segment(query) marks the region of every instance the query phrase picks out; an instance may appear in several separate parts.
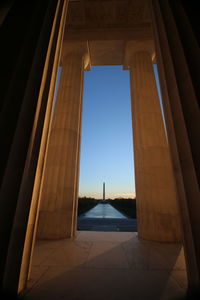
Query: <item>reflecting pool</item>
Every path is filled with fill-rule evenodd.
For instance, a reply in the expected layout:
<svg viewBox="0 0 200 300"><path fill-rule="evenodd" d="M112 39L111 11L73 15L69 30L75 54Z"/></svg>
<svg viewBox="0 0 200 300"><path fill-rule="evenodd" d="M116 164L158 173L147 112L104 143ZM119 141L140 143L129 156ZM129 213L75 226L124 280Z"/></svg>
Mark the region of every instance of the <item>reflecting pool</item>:
<svg viewBox="0 0 200 300"><path fill-rule="evenodd" d="M87 212L80 215L81 218L115 218L126 219L127 217L120 212L112 206L113 205L100 203L93 208L88 211Z"/></svg>

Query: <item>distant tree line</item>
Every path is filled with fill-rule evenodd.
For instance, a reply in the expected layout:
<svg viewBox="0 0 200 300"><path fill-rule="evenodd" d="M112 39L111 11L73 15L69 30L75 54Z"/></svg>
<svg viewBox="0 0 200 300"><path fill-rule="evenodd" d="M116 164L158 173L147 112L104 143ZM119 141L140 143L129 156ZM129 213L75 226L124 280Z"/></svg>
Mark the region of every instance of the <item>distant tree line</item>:
<svg viewBox="0 0 200 300"><path fill-rule="evenodd" d="M98 204L98 200L94 198L90 197L79 197L78 202L78 217L81 214L86 212L97 205Z"/></svg>
<svg viewBox="0 0 200 300"><path fill-rule="evenodd" d="M137 218L136 211L136 198L117 198L113 200L110 200L109 202L113 207L117 209L121 212L129 217L133 218Z"/></svg>
<svg viewBox="0 0 200 300"><path fill-rule="evenodd" d="M78 216L83 213L87 212L90 209L94 207L99 203L107 203L111 205L122 213L132 218L136 218L136 199L130 198L124 198L106 199L105 201L94 199L96 198L88 197L79 197L78 212Z"/></svg>

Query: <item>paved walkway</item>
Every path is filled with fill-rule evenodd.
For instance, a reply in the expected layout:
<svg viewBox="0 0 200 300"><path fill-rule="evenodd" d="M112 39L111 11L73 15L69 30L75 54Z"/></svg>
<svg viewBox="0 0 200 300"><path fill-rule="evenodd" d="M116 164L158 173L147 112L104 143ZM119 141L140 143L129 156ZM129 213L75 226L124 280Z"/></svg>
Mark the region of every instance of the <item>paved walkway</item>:
<svg viewBox="0 0 200 300"><path fill-rule="evenodd" d="M187 283L183 250L179 244L159 243L143 241L138 239L137 233L109 232L79 231L76 238L56 241L41 241L37 242L34 253L32 270L27 290L25 294L25 299L36 300L134 300L154 300L181 299L185 292Z"/></svg>

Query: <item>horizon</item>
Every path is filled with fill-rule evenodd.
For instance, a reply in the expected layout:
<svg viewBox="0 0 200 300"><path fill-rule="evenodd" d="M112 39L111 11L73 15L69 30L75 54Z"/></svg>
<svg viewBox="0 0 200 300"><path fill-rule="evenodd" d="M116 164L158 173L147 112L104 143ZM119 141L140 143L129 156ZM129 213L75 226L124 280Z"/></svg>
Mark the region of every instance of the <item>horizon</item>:
<svg viewBox="0 0 200 300"><path fill-rule="evenodd" d="M134 198L130 197L125 197L127 198L123 197L109 198L105 198L105 202L106 200L110 200L125 199L136 199L136 195ZM104 199L101 198L99 198L84 196L80 196L77 198L84 198L91 199L89 198L93 199L98 200L100 201Z"/></svg>

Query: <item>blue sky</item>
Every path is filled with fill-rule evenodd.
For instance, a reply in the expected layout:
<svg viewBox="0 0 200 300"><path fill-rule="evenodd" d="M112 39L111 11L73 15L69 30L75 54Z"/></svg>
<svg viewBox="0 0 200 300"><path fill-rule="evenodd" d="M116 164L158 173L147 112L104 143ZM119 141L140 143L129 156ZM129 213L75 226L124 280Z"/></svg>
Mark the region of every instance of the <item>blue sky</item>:
<svg viewBox="0 0 200 300"><path fill-rule="evenodd" d="M91 71L85 72L83 106L82 132L81 155L80 172L79 195L100 198L102 198L102 186L104 181L106 184L106 198L125 197L135 197L135 191L133 148L131 110L130 94L129 71L122 70L122 66L101 66L99 67L93 66Z"/></svg>

